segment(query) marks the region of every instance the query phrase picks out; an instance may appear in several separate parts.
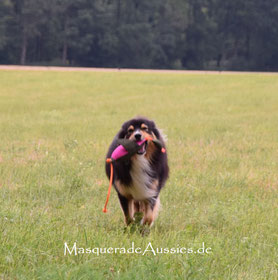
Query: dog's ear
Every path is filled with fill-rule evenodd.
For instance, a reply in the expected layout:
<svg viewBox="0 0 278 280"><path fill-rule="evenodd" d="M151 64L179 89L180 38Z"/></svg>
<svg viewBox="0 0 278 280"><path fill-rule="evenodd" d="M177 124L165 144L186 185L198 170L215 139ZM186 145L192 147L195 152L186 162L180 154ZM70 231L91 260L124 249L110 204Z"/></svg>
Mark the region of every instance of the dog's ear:
<svg viewBox="0 0 278 280"><path fill-rule="evenodd" d="M126 134L124 129L122 127L118 134L118 138L121 139L125 138L125 134Z"/></svg>
<svg viewBox="0 0 278 280"><path fill-rule="evenodd" d="M123 124L120 131L118 133L118 138L121 139L125 138L127 131L127 129L130 123L130 121L128 121L124 123Z"/></svg>
<svg viewBox="0 0 278 280"><path fill-rule="evenodd" d="M161 137L158 129L157 129L154 121L149 121L148 123L151 130L153 132L157 139L160 139Z"/></svg>
<svg viewBox="0 0 278 280"><path fill-rule="evenodd" d="M159 139L161 138L159 131L155 126L152 130L158 140Z"/></svg>

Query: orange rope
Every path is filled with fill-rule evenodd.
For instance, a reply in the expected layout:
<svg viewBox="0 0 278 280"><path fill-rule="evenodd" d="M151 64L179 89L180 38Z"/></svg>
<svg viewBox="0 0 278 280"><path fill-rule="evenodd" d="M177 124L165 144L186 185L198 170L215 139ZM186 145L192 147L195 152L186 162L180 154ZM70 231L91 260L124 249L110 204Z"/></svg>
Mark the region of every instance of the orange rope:
<svg viewBox="0 0 278 280"><path fill-rule="evenodd" d="M112 161L110 158L105 161L108 163L110 163L110 181L108 191L106 200L105 205L103 209L103 212L106 213L107 213L107 206L109 199L112 186L113 178L113 166Z"/></svg>

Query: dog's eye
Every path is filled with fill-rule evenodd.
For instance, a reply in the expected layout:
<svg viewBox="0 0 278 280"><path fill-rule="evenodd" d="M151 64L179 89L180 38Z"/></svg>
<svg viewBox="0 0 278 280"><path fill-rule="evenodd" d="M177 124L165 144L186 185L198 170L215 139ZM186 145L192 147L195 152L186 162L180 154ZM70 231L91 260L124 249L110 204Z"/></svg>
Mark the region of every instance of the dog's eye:
<svg viewBox="0 0 278 280"><path fill-rule="evenodd" d="M128 133L131 133L129 134L133 133L134 130L132 129L128 129Z"/></svg>
<svg viewBox="0 0 278 280"><path fill-rule="evenodd" d="M144 131L148 131L148 128L147 127L143 127L142 130Z"/></svg>

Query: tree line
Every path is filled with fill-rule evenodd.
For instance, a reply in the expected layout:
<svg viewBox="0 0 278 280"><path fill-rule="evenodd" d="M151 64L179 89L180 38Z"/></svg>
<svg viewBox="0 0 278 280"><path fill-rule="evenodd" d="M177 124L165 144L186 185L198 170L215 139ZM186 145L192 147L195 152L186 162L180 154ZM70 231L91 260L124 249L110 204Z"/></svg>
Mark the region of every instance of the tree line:
<svg viewBox="0 0 278 280"><path fill-rule="evenodd" d="M278 71L278 0L272 0L96 0L0 0L0 64L59 65L130 68L194 69Z"/></svg>

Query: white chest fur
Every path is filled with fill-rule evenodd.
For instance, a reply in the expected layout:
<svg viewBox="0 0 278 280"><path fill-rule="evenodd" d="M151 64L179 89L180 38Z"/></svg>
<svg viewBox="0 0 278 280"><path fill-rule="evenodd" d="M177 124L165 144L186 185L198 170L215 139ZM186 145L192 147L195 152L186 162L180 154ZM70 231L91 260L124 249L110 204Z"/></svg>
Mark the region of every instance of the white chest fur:
<svg viewBox="0 0 278 280"><path fill-rule="evenodd" d="M130 171L131 179L131 184L127 186L123 184L118 180L115 181L115 184L120 194L128 198L129 197L135 200L139 201L148 199L156 196L157 192L155 191L158 181L150 176L152 172L150 165L147 159L142 155L135 155L132 159L132 165Z"/></svg>
<svg viewBox="0 0 278 280"><path fill-rule="evenodd" d="M153 179L150 175L152 172L149 162L144 156L140 155L135 155L132 159L132 166L130 172L130 173L132 180L132 185L128 187L126 191L136 200L142 200L150 198L154 196L155 196L156 192L151 188Z"/></svg>

